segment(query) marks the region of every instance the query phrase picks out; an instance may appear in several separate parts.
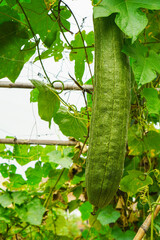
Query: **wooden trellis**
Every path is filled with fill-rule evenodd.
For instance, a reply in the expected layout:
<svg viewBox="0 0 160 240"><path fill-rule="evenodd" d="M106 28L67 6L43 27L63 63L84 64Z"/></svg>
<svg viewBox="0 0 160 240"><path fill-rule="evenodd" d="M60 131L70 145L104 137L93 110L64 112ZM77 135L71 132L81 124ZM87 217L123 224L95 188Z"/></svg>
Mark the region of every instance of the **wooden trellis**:
<svg viewBox="0 0 160 240"><path fill-rule="evenodd" d="M31 83L24 83L22 82L12 83L8 81L0 81L0 88L18 88L27 89L31 89L35 88L33 84ZM63 88L63 90L79 90L83 91L82 90L78 85L69 83L64 83L64 88L60 82L56 82L55 84L54 82L54 88L57 90L62 90L62 86ZM93 90L93 86L91 85L82 85L82 88L85 90L93 91L91 90Z"/></svg>
<svg viewBox="0 0 160 240"><path fill-rule="evenodd" d="M31 145L29 144L38 145L53 145L70 146L75 146L77 143L77 141L65 140L49 140L31 139L20 139L12 138L8 138L6 139L0 139L0 144L22 144ZM25 83L21 82L13 83L9 81L0 81L0 88L12 88L29 89L33 89L35 88L33 84L31 83ZM93 86L91 85L82 85L82 87L81 89L78 85L75 84L65 83L64 84L63 90L78 90L82 91L82 88L85 90L92 91L93 91ZM57 90L62 90L62 85L60 82L56 82L55 84L54 82L54 88Z"/></svg>

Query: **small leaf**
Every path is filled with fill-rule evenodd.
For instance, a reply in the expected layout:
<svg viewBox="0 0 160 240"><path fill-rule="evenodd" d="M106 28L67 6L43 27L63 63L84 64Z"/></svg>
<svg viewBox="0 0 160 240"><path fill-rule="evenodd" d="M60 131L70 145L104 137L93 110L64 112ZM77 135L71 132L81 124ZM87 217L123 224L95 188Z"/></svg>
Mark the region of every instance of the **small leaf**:
<svg viewBox="0 0 160 240"><path fill-rule="evenodd" d="M93 52L94 48L84 48L84 41L86 42L88 46L89 46L93 45L94 41L94 36L93 32L89 32L87 35L84 29L81 33L80 35L79 31L75 36L75 40L73 40L72 39L71 44L73 48L73 49L70 53L70 60L73 61L74 59L75 63L75 73L76 79L80 84L84 83L82 81L82 79L85 69L85 62L88 60L89 63L92 63L93 61L93 57L92 50ZM86 51L87 53L88 58L87 60L86 57ZM82 33L83 39L83 41L81 35Z"/></svg>
<svg viewBox="0 0 160 240"><path fill-rule="evenodd" d="M20 205L25 202L28 198L27 193L26 192L22 192L16 191L18 192L12 192L12 196L13 200L14 203Z"/></svg>
<svg viewBox="0 0 160 240"><path fill-rule="evenodd" d="M52 163L57 163L59 165L64 168L68 168L69 169L72 163L73 163L71 159L72 158L68 158L70 157L63 155L65 156L62 156L60 151L56 150L55 151L48 153L49 158L49 162L51 163L54 162Z"/></svg>
<svg viewBox="0 0 160 240"><path fill-rule="evenodd" d="M10 214L9 210L10 209L4 208L0 206L0 220L6 222L6 223L10 223Z"/></svg>
<svg viewBox="0 0 160 240"><path fill-rule="evenodd" d="M133 240L134 236L135 236L135 232L130 230L125 231L127 232L122 232L122 231L119 227L115 226L114 228L113 226L112 233L112 237L113 235L114 239L119 240Z"/></svg>
<svg viewBox="0 0 160 240"><path fill-rule="evenodd" d="M133 126L129 128L128 133L128 141L129 155L141 155L144 151L144 143L142 139L142 135L139 129L139 128L138 124L134 125L131 125Z"/></svg>
<svg viewBox="0 0 160 240"><path fill-rule="evenodd" d="M69 213L70 213L76 209L77 209L80 203L80 200L73 200L69 202L68 205L69 209Z"/></svg>
<svg viewBox="0 0 160 240"><path fill-rule="evenodd" d="M38 102L38 98L39 92L37 88L34 88L30 93L30 102Z"/></svg>
<svg viewBox="0 0 160 240"><path fill-rule="evenodd" d="M17 188L21 187L26 184L26 182L20 174L18 174L10 173L9 178L10 176L10 183L9 184L10 188Z"/></svg>
<svg viewBox="0 0 160 240"><path fill-rule="evenodd" d="M43 172L41 166L39 162L38 162L35 164L35 168L30 167L27 169L25 173L28 180L27 183L31 185L39 184L42 178L43 174Z"/></svg>
<svg viewBox="0 0 160 240"><path fill-rule="evenodd" d="M151 177L147 175L140 171L134 170L130 170L129 172L128 170L128 175L123 178L122 179L120 183L120 189L125 192L127 192L129 196L131 196L135 194L139 191L139 189L147 185L153 184L153 181Z"/></svg>
<svg viewBox="0 0 160 240"><path fill-rule="evenodd" d="M159 154L160 152L160 133L155 131L149 131L146 135L144 139L145 149L150 151L150 152L154 151L156 153L154 154Z"/></svg>
<svg viewBox="0 0 160 240"><path fill-rule="evenodd" d="M93 211L92 206L88 201L84 203L79 207L79 209L81 213L81 217L83 221L88 219L92 211Z"/></svg>
<svg viewBox="0 0 160 240"><path fill-rule="evenodd" d="M13 199L12 198L10 194L11 193L5 192L4 194L0 195L0 204L5 208L12 204Z"/></svg>
<svg viewBox="0 0 160 240"><path fill-rule="evenodd" d="M98 215L97 219L99 220L102 225L107 225L107 224L116 222L119 217L120 217L120 213L117 211L113 209L112 205L108 205L108 206L101 210L99 214Z"/></svg>

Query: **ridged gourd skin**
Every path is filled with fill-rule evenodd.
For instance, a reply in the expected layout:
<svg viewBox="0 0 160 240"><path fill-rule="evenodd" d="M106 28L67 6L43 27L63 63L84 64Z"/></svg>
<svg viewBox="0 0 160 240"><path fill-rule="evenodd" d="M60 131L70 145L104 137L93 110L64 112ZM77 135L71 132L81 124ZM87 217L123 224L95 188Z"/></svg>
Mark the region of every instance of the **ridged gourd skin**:
<svg viewBox="0 0 160 240"><path fill-rule="evenodd" d="M128 123L130 108L130 71L129 62L127 56L122 53L123 40L123 34L114 22L115 14L108 17L94 19L95 45L95 70L94 81L93 104L90 127L89 146L86 165L86 185L89 202L98 208L102 208L108 205L118 189L121 178L123 173L127 135Z"/></svg>

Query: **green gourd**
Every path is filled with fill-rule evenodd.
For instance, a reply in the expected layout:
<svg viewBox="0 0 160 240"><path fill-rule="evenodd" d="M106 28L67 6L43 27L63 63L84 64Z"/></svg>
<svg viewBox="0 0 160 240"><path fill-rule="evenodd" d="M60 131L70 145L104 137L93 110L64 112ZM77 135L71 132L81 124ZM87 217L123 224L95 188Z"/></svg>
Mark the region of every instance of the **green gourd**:
<svg viewBox="0 0 160 240"><path fill-rule="evenodd" d="M98 208L102 208L109 204L117 190L122 176L124 165L125 154L128 123L130 108L130 70L128 58L122 51L124 37L122 32L115 23L115 14L108 17L94 19L95 45L95 67L93 101L93 106L91 118L89 142L89 146L86 165L86 185L89 202Z"/></svg>

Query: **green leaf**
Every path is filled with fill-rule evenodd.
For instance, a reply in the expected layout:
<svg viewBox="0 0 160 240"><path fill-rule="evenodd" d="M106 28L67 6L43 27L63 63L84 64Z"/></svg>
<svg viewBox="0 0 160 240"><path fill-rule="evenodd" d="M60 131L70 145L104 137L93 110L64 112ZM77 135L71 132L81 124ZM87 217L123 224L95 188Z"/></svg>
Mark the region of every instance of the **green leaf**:
<svg viewBox="0 0 160 240"><path fill-rule="evenodd" d="M144 143L142 139L142 135L140 129L139 131L139 127L137 123L136 125L131 125L133 126L129 128L128 135L128 141L129 155L141 155L144 151Z"/></svg>
<svg viewBox="0 0 160 240"><path fill-rule="evenodd" d="M25 173L28 180L27 182L30 186L31 185L39 184L41 180L43 175L43 171L41 167L40 162L38 162L35 164L35 168L30 167L27 169Z"/></svg>
<svg viewBox="0 0 160 240"><path fill-rule="evenodd" d="M16 22L9 21L7 22L3 22L0 26L0 36L1 34L0 43L0 57L1 55L0 67L1 71L0 72L0 78L8 77L12 82L16 82L15 81L19 75L26 61L28 61L30 57L34 54L36 45L31 42L31 43L28 42L29 36L27 29L24 28L20 23Z"/></svg>
<svg viewBox="0 0 160 240"><path fill-rule="evenodd" d="M44 120L49 122L49 126L51 124L51 120L56 114L58 110L60 105L60 101L59 100L58 95L54 89L42 82L37 80L31 80L32 84L37 88L39 92L38 99L38 112L41 118Z"/></svg>
<svg viewBox="0 0 160 240"><path fill-rule="evenodd" d="M74 186L75 185L81 182L84 182L85 180L85 172L83 171L75 175L74 176L74 177L71 182Z"/></svg>
<svg viewBox="0 0 160 240"><path fill-rule="evenodd" d="M69 209L69 213L70 213L76 209L77 209L80 203L80 200L73 200L69 202L68 205Z"/></svg>
<svg viewBox="0 0 160 240"><path fill-rule="evenodd" d="M92 50L93 52L94 48L86 48L86 52L85 52L84 46L83 44L83 40L87 43L88 46L92 46L94 42L94 36L93 32L89 32L87 35L84 29L81 33L80 35L79 31L75 36L75 40L71 41L71 44L73 48L70 53L70 60L73 61L74 59L75 63L75 73L76 79L80 84L84 83L82 81L83 73L84 75L85 65L86 60L87 62L86 55L87 51L88 61L90 63L94 62L93 61L93 57ZM82 41L82 39L81 35L82 33L83 39Z"/></svg>
<svg viewBox="0 0 160 240"><path fill-rule="evenodd" d="M79 209L81 213L81 217L83 221L88 219L92 211L93 211L92 206L88 201L84 203L79 207Z"/></svg>
<svg viewBox="0 0 160 240"><path fill-rule="evenodd" d="M78 140L80 141L84 141L85 140L85 136L87 136L87 120L82 118L82 116L80 115L74 115L74 114L69 112L66 107L60 107L60 108L54 117L54 122L59 125L59 127L61 131L64 135L73 137Z"/></svg>
<svg viewBox="0 0 160 240"><path fill-rule="evenodd" d="M53 187L56 189L58 189L62 187L64 185L65 187L65 183L69 181L68 170L69 169L60 169L62 170L56 169L52 169L49 174L48 186ZM62 173L63 170L63 175ZM58 179L58 183L57 181Z"/></svg>
<svg viewBox="0 0 160 240"><path fill-rule="evenodd" d="M17 192L13 192L11 193L13 200L14 203L20 205L25 202L28 198L27 193L23 191L15 191Z"/></svg>
<svg viewBox="0 0 160 240"><path fill-rule="evenodd" d="M4 151L6 147L5 148L5 144L1 144L0 147L0 152L3 152Z"/></svg>
<svg viewBox="0 0 160 240"><path fill-rule="evenodd" d="M42 205L39 199L35 198L27 204L22 206L19 208L17 208L17 212L20 218L24 221L29 223L33 225L40 225L43 217L44 211L45 213L45 209Z"/></svg>
<svg viewBox="0 0 160 240"><path fill-rule="evenodd" d="M40 1L35 0L31 0L31 3L22 3L22 7L23 7L30 23L35 34L39 34L40 37L44 44L48 47L50 47L56 39L57 35L58 34L60 30L59 25L57 19L59 17L61 19L63 26L64 26L68 29L70 29L70 24L67 20L70 16L71 15L69 11L65 6L61 7L60 16L58 16L58 6L54 6L54 11L53 9L54 14L49 13L49 9L46 8L45 1L43 0L38 0Z"/></svg>
<svg viewBox="0 0 160 240"><path fill-rule="evenodd" d="M10 173L9 178L10 176L10 180L9 187L12 188L16 188L16 189L21 187L26 184L26 182L20 174L18 174Z"/></svg>
<svg viewBox="0 0 160 240"><path fill-rule="evenodd" d="M81 185L77 187L73 190L73 195L78 199L80 195L83 191L83 189Z"/></svg>
<svg viewBox="0 0 160 240"><path fill-rule="evenodd" d="M144 88L142 94L145 98L147 102L146 103L146 104L149 114L158 114L159 116L160 112L160 99L158 93L159 92L155 89L151 88Z"/></svg>
<svg viewBox="0 0 160 240"><path fill-rule="evenodd" d="M120 189L125 192L127 192L129 196L132 196L137 193L140 189L141 188L148 185L153 184L153 181L151 177L144 173L140 171L134 170L130 170L129 172L128 170L128 175L122 178L121 182L120 183Z"/></svg>
<svg viewBox="0 0 160 240"><path fill-rule="evenodd" d="M4 178L7 178L9 174L8 171L8 164L2 163L4 164L0 164L0 172Z"/></svg>
<svg viewBox="0 0 160 240"><path fill-rule="evenodd" d="M13 155L17 162L22 166L32 161L38 160L40 156L41 150L44 148L41 146L35 146L25 145L21 145L15 144L13 150Z"/></svg>
<svg viewBox="0 0 160 240"><path fill-rule="evenodd" d="M69 169L72 163L73 163L71 158L66 155L62 155L60 151L56 150L54 151L53 151L49 153L48 152L49 158L49 162L52 163L52 162L57 164L64 168L68 168Z"/></svg>
<svg viewBox="0 0 160 240"><path fill-rule="evenodd" d="M102 225L107 225L107 224L116 222L119 217L120 217L120 213L117 211L113 209L112 205L108 205L108 206L101 210L99 214L98 215L97 220L99 220Z"/></svg>
<svg viewBox="0 0 160 240"><path fill-rule="evenodd" d="M0 206L0 220L6 222L6 223L10 223L10 213L9 209L4 208Z"/></svg>
<svg viewBox="0 0 160 240"><path fill-rule="evenodd" d="M116 23L120 28L123 32L135 41L137 37L143 30L146 26L148 22L147 18L145 14L145 13L140 9L145 8L153 10L159 10L160 8L160 4L159 0L140 0L142 1L136 0L132 0L128 1L124 0L103 0L98 6L94 7L94 16L95 18L102 17L106 17L112 14L113 13L117 13L115 21Z"/></svg>
<svg viewBox="0 0 160 240"><path fill-rule="evenodd" d="M11 193L5 192L4 194L0 195L0 204L5 208L12 204L13 199L12 198L10 194Z"/></svg>
<svg viewBox="0 0 160 240"><path fill-rule="evenodd" d="M47 50L42 52L40 56L41 56L41 59L46 59L52 57L54 57L55 62L60 61L58 60L62 59L63 55L62 56L63 49L64 51L63 41L61 41L60 36L60 34L57 34L57 37L52 45ZM39 61L39 56L37 56L34 60L35 63L38 59Z"/></svg>
<svg viewBox="0 0 160 240"><path fill-rule="evenodd" d="M7 225L4 221L0 221L0 233L5 234L5 233L7 230Z"/></svg>
<svg viewBox="0 0 160 240"><path fill-rule="evenodd" d="M36 88L34 88L30 93L30 102L38 102L38 100L39 90Z"/></svg>
<svg viewBox="0 0 160 240"><path fill-rule="evenodd" d="M155 131L149 131L146 135L144 139L144 142L146 151L148 150L152 152L154 153L152 154L157 154L157 156L160 152L160 133Z"/></svg>
<svg viewBox="0 0 160 240"><path fill-rule="evenodd" d="M132 58L132 68L134 72L136 82L137 82L139 86L141 86L152 81L153 80L157 77L157 72L160 73L160 57L157 53L152 50L148 51L148 48L141 44L137 41L132 46L130 43L126 43L126 44L123 49L123 52L128 55Z"/></svg>
<svg viewBox="0 0 160 240"><path fill-rule="evenodd" d="M130 230L125 231L127 232L122 232L122 231L119 227L115 226L114 226L112 230L112 237L113 235L114 239L119 240L133 240L134 236L135 236L135 232Z"/></svg>

